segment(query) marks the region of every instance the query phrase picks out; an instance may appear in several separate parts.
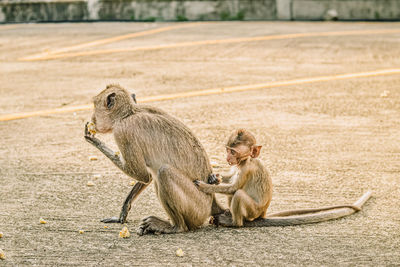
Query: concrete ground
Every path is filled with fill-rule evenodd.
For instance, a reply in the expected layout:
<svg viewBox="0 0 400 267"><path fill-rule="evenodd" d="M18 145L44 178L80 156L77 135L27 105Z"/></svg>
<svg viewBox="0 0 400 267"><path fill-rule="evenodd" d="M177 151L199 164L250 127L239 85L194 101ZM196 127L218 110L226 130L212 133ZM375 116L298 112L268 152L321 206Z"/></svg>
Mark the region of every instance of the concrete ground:
<svg viewBox="0 0 400 267"><path fill-rule="evenodd" d="M149 23L97 23L0 25L0 230L4 235L0 240L0 247L8 258L0 262L0 266L115 266L119 265L150 266L202 266L210 265L233 266L288 266L293 265L328 266L395 266L400 264L400 32L400 23L228 22L197 24ZM130 189L130 179L83 139L84 124L91 116L90 109L78 110L76 106L90 104L92 97L110 83L118 83L137 94L138 98L223 87L249 85L248 89L255 89L259 83L265 83L265 88L231 93L189 97L148 103L163 109L179 118L195 132L216 164L216 174L227 168L224 158L224 143L231 130L243 127L252 131L263 146L261 158L270 170L274 185L273 200L269 211L347 203L352 203L368 190L373 191L373 198L367 202L362 211L342 219L317 224L289 227L218 229L207 225L197 231L182 234L138 236L134 234L142 218L149 215L166 216L152 188L148 188L133 205L127 226L133 235L127 240L117 237L122 225L108 225L107 230L99 219L118 215L123 201ZM105 135L99 137L115 148L112 137ZM57 108L71 108L71 112L53 113ZM185 252L184 257L176 257L175 252L179 247ZM311 83L301 79L326 76ZM47 110L38 117L29 112ZM19 119L21 112L27 112L26 118ZM91 155L97 156L97 161L88 160ZM95 185L88 188L87 181L93 181ZM256 40L252 37L275 36ZM202 41L233 39L237 41ZM40 217L48 224L39 224ZM6 114L14 114L12 121ZM350 74L344 78L337 74ZM380 70L390 70L384 75ZM225 204L223 196L218 197Z"/></svg>

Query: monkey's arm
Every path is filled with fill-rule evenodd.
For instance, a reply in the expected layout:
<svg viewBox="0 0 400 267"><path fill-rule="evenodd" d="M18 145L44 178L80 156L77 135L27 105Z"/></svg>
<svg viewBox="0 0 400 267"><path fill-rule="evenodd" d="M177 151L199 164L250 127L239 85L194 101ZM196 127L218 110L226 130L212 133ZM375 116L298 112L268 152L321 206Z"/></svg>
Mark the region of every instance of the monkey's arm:
<svg viewBox="0 0 400 267"><path fill-rule="evenodd" d="M194 182L197 187L198 187L200 191L211 194L214 193L218 193L231 195L233 194L239 189L236 183L232 184L228 184L212 185L205 183L204 182L199 180L195 180Z"/></svg>
<svg viewBox="0 0 400 267"><path fill-rule="evenodd" d="M120 158L115 152L110 149L102 142L98 139L94 137L85 135L85 138L87 142L88 142L97 148L105 155L118 167L122 170L124 171L124 165Z"/></svg>
<svg viewBox="0 0 400 267"><path fill-rule="evenodd" d="M122 170L124 170L124 165L119 156L102 142L97 138L89 132L88 126L89 122L87 122L85 126L85 133L84 137L87 142L91 144L97 148L113 162L116 166Z"/></svg>
<svg viewBox="0 0 400 267"><path fill-rule="evenodd" d="M250 175L250 171L246 171L248 172L241 172L236 175L240 176L232 183L215 185L211 185L198 180L194 181L195 185L203 192L208 193L218 193L232 195L239 189L243 187L246 183L248 178ZM236 174L236 172L233 173Z"/></svg>
<svg viewBox="0 0 400 267"><path fill-rule="evenodd" d="M234 174L230 175L232 174L220 174L221 182L224 183L229 183L231 178L233 175Z"/></svg>
<svg viewBox="0 0 400 267"><path fill-rule="evenodd" d="M135 179L145 184L147 184L151 182L151 174L147 172L148 171L144 169L139 171L129 167L125 162L121 161L120 157L113 151L109 148L101 141L90 133L88 129L88 122L85 126L85 140L94 146L98 149L106 156L120 169L125 173Z"/></svg>

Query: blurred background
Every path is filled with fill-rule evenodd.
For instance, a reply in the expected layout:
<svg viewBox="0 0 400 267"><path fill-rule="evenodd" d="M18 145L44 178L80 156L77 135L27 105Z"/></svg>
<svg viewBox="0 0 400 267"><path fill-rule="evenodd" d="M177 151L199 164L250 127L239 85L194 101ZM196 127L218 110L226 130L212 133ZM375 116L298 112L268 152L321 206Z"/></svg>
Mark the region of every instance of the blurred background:
<svg viewBox="0 0 400 267"><path fill-rule="evenodd" d="M29 22L54 22L77 21L173 21L234 20L342 20L346 21L357 20L379 21L384 20L400 20L400 1L396 0L275 0L0 0L0 23Z"/></svg>

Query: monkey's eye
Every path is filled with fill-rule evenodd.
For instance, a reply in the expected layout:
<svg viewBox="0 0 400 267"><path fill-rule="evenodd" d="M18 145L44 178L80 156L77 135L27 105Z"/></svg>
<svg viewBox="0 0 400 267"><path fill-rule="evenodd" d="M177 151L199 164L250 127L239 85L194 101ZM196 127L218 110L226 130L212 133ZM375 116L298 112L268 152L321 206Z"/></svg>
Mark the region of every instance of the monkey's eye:
<svg viewBox="0 0 400 267"><path fill-rule="evenodd" d="M234 156L236 155L236 151L232 149L228 148L226 149L227 153L232 154L230 155Z"/></svg>

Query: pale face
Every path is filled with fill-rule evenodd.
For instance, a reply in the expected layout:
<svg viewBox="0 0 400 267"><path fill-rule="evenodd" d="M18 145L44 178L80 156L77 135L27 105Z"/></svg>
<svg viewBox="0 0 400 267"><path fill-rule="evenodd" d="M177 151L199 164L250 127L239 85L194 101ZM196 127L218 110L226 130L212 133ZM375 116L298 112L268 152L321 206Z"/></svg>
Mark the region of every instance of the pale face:
<svg viewBox="0 0 400 267"><path fill-rule="evenodd" d="M248 146L240 144L234 147L227 147L226 150L227 154L227 158L226 159L229 165L235 165L239 164L239 159L245 155L249 155L250 153L250 149Z"/></svg>

